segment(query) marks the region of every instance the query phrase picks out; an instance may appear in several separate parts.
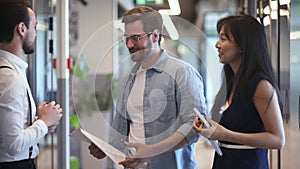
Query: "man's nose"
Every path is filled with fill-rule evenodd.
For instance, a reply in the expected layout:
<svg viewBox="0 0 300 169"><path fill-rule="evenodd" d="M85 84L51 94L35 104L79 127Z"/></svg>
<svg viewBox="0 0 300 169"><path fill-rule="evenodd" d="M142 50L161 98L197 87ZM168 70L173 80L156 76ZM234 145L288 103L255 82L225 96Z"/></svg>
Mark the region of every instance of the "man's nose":
<svg viewBox="0 0 300 169"><path fill-rule="evenodd" d="M127 38L126 41L126 45L129 49L130 48L134 46L134 44L130 38Z"/></svg>

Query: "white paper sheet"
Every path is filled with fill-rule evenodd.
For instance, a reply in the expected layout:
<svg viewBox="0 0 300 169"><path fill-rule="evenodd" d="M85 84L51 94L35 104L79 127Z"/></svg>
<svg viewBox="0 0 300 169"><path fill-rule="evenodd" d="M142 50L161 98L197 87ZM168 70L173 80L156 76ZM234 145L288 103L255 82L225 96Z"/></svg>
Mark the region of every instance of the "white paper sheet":
<svg viewBox="0 0 300 169"><path fill-rule="evenodd" d="M80 128L78 128L71 133L70 136L86 142L93 143L99 148L113 161L118 164L121 161L125 160L126 158L125 154L114 147L101 139Z"/></svg>

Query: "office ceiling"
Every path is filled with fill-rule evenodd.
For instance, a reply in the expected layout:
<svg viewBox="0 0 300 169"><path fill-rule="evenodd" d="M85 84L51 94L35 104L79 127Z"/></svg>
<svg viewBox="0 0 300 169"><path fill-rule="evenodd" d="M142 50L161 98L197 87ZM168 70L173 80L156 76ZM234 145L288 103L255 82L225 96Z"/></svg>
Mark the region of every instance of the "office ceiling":
<svg viewBox="0 0 300 169"><path fill-rule="evenodd" d="M241 0L178 0L180 6L181 12L182 13L178 16L196 25L201 28L203 27L204 20L208 22L209 24L209 19L215 20L217 18L213 18L219 16L214 13L222 13L226 12L229 13L233 13L237 11ZM135 0L120 0L118 1L119 5L119 17L121 17L125 11L130 9L134 7L135 5ZM169 7L168 2L168 0L164 0L165 5L162 7L152 6L153 8L158 9ZM206 18L206 16L210 14L214 14L212 15Z"/></svg>

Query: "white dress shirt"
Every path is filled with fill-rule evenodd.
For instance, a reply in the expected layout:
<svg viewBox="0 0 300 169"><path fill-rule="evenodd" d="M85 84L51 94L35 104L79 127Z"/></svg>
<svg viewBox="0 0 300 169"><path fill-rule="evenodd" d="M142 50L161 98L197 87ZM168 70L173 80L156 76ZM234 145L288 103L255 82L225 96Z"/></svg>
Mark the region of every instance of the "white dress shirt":
<svg viewBox="0 0 300 169"><path fill-rule="evenodd" d="M35 158L39 152L37 144L48 132L48 128L44 121L40 120L36 120L30 127L29 124L29 103L27 93L28 90L30 101L31 101L32 117L33 121L36 114L36 107L27 81L26 74L27 63L20 58L4 50L0 50L0 66L8 66L13 69L3 68L0 69L0 162L4 162L24 160L29 158L29 147L33 145L33 152L31 158Z"/></svg>

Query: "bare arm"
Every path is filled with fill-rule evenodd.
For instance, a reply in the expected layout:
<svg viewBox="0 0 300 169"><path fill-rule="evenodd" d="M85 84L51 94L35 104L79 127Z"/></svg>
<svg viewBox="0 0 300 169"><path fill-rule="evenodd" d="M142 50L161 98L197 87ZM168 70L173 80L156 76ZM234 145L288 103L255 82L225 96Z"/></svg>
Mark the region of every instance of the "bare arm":
<svg viewBox="0 0 300 169"><path fill-rule="evenodd" d="M135 155L137 157L152 157L167 152L171 152L188 145L188 142L183 135L179 132L175 132L174 134L167 138L157 143L148 145L131 143L125 143L129 146L136 148L138 150ZM145 147L145 149L140 149L138 148Z"/></svg>
<svg viewBox="0 0 300 169"><path fill-rule="evenodd" d="M284 146L285 142L284 130L280 107L278 102L277 95L272 85L267 81L263 79L258 85L253 98L254 103L261 118L266 130L265 132L257 133L243 133L231 131L218 124L211 120L212 119L207 118L209 122L214 125L208 129L203 129L202 126L197 124L197 119L195 119L194 126L195 130L199 132L210 139L215 140L221 140L238 143L251 146L260 148L273 149L280 149Z"/></svg>

